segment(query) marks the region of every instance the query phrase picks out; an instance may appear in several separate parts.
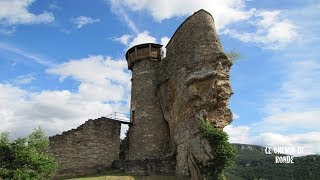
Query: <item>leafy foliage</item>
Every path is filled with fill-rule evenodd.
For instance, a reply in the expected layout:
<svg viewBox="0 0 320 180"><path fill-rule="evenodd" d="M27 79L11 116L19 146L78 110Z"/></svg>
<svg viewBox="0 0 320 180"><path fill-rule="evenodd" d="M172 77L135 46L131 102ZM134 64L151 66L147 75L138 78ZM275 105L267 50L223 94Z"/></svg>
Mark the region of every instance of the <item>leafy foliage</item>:
<svg viewBox="0 0 320 180"><path fill-rule="evenodd" d="M39 128L32 133L28 136L24 138L19 138L11 142L8 137L8 133L1 133L0 138L0 177L4 179L46 179L56 170L58 166L53 157L45 151L49 144L49 141L44 132Z"/></svg>
<svg viewBox="0 0 320 180"><path fill-rule="evenodd" d="M211 150L211 157L208 163L204 164L199 164L200 171L203 176L207 179L222 179L223 177L223 171L228 167L232 165L233 165L233 160L236 154L236 150L228 141L228 135L223 130L218 128L214 128L208 121L204 120L203 121L200 130L202 137L206 139L209 143Z"/></svg>

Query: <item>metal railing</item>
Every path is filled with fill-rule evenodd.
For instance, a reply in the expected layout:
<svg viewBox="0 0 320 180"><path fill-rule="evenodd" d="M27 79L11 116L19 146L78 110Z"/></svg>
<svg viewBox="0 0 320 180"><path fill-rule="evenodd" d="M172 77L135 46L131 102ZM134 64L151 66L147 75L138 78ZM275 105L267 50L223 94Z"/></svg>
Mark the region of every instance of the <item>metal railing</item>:
<svg viewBox="0 0 320 180"><path fill-rule="evenodd" d="M128 114L118 112L114 112L110 114L105 117L108 118L112 119L126 122L130 122L130 115Z"/></svg>

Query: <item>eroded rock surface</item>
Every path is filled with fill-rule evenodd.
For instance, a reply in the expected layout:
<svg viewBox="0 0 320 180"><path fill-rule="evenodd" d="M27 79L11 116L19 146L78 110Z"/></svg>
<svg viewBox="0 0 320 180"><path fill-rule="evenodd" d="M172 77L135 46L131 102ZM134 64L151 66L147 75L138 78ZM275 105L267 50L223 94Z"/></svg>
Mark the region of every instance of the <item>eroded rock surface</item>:
<svg viewBox="0 0 320 180"><path fill-rule="evenodd" d="M211 15L204 10L200 10L186 20L177 30L167 46L167 57L160 62L159 79L157 94L159 100L163 111L164 118L168 123L171 137L176 147L177 155L177 159L176 174L185 176L191 173L194 178L198 172L196 162L201 162L205 163L209 158L205 151L209 151L209 146L206 140L200 138L199 129L201 123L201 119L206 118L216 127L222 128L232 121L232 114L228 106L228 101L233 92L232 92L229 79L229 72L232 62L224 52L214 26L214 21Z"/></svg>

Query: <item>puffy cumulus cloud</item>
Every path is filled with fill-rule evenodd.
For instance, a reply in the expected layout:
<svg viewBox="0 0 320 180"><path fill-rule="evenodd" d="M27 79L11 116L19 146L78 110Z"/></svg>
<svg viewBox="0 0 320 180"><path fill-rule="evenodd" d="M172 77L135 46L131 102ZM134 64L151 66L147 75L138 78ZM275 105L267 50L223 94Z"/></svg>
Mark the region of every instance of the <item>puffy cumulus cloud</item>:
<svg viewBox="0 0 320 180"><path fill-rule="evenodd" d="M86 25L100 22L100 19L94 19L90 17L80 16L79 17L73 18L72 21L76 26L79 29Z"/></svg>
<svg viewBox="0 0 320 180"><path fill-rule="evenodd" d="M61 64L56 67L48 69L47 73L59 75L61 81L68 77L75 79L80 82L78 90L82 97L88 100L100 100L107 99L113 101L119 101L123 98L130 87L130 75L128 71L126 71L127 65L125 60L113 60L109 57L97 56L89 56L91 57L80 59L74 60ZM81 69L81 71L78 70Z"/></svg>
<svg viewBox="0 0 320 180"><path fill-rule="evenodd" d="M99 55L94 56L90 56L86 58L78 59L74 59L56 66L47 70L48 73L55 74L60 76L62 80L67 77L71 77L81 82L88 82L100 84L103 84L105 80L114 81L123 84L129 83L130 79L130 76L126 70L127 66L127 62L124 60L114 60L110 57L106 57Z"/></svg>
<svg viewBox="0 0 320 180"><path fill-rule="evenodd" d="M241 41L247 43L257 43L262 45L267 48L274 49L278 49L284 47L288 43L293 41L297 36L297 27L289 19L281 18L281 11L255 11L254 16L249 20L250 24L255 26L255 32L247 32L239 30L233 29L228 28L222 31L222 33L228 35Z"/></svg>
<svg viewBox="0 0 320 180"><path fill-rule="evenodd" d="M170 39L169 37L165 36L164 38L163 36L160 40L160 45L161 43L164 47L169 43Z"/></svg>
<svg viewBox="0 0 320 180"><path fill-rule="evenodd" d="M117 38L114 38L114 40L119 42L125 45L127 49L139 44L148 43L159 43L163 45L162 49L163 55L164 58L166 55L166 46L170 40L171 39L166 36L159 39L161 40L157 40L157 38L151 35L150 35L149 31L145 31L141 33L139 33L135 36L127 34L125 34Z"/></svg>
<svg viewBox="0 0 320 180"><path fill-rule="evenodd" d="M128 45L130 41L133 37L133 35L125 34L119 37L113 38L114 40L119 42L125 45L125 46L129 46Z"/></svg>
<svg viewBox="0 0 320 180"><path fill-rule="evenodd" d="M250 128L247 126L241 126L235 127L232 125L228 125L223 129L229 136L229 142L234 143L250 144L250 140L249 135Z"/></svg>
<svg viewBox="0 0 320 180"><path fill-rule="evenodd" d="M62 132L78 126L88 119L92 119L107 115L113 112L127 112L129 109L130 74L127 70L127 66L124 60L114 60L108 57L98 56L91 56L86 58L71 60L65 63L56 66L47 70L48 73L58 75L61 79L69 77L76 80L80 83L77 90L73 92L66 90L55 91L47 90L36 92L27 91L11 84L0 84L0 131L8 131L14 137L24 136L29 133L35 128L41 126L50 135Z"/></svg>
<svg viewBox="0 0 320 180"><path fill-rule="evenodd" d="M127 49L139 44L148 43L159 43L163 45L163 47L162 49L165 57L166 49L165 47L170 40L171 39L166 36L159 39L161 40L157 40L157 38L151 35L150 35L149 31L145 31L143 32L138 34L134 36L133 35L125 34L117 38L113 38L114 40L119 42L126 46Z"/></svg>
<svg viewBox="0 0 320 180"><path fill-rule="evenodd" d="M131 47L139 44L148 43L157 43L157 42L156 38L150 35L148 31L144 31L144 32L137 34L130 42L128 46L129 47Z"/></svg>
<svg viewBox="0 0 320 180"><path fill-rule="evenodd" d="M205 9L214 15L218 29L222 28L231 23L240 21L248 19L252 14L252 10L246 11L244 10L245 4L245 0L204 0L200 1L194 0L187 0L183 1L179 0L150 1L146 0L123 0L125 1L110 0L112 4L120 4L130 10L135 11L146 11L150 13L156 21L160 21L174 17L190 15L194 12L200 9Z"/></svg>
<svg viewBox="0 0 320 180"><path fill-rule="evenodd" d="M294 40L297 36L297 26L287 18L283 18L283 11L279 10L270 10L270 11L251 8L251 9L246 8L246 0L201 0L203 1L191 0L184 1L176 0L155 1L139 0L123 0L125 1L110 0L112 8L114 12L119 12L120 10L113 7L121 7L121 13L126 15L126 11L141 12L149 12L157 22L175 17L188 16L200 9L205 9L213 15L216 27L220 33L227 35L246 43L251 43L253 42L264 47L272 49L278 49L283 47ZM242 26L232 26L238 23L245 24L250 29L243 29Z"/></svg>
<svg viewBox="0 0 320 180"><path fill-rule="evenodd" d="M35 0L1 0L0 3L0 24L6 25L11 26L9 25L22 24L27 24L46 23L50 23L55 20L53 14L46 12L37 15L30 12L29 11L28 9L33 2L35 2Z"/></svg>

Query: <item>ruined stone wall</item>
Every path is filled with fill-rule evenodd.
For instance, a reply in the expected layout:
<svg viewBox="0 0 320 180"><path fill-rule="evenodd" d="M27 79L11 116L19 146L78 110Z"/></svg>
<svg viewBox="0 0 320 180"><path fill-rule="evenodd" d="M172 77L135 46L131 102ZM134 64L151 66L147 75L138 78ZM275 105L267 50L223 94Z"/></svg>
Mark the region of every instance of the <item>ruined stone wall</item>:
<svg viewBox="0 0 320 180"><path fill-rule="evenodd" d="M60 135L56 135L49 138L50 147L50 151L54 156L59 165L59 170L54 177L59 178L81 176L98 173L110 167L113 161L119 159L120 137L120 133L121 123L118 121L106 118L99 118L99 119L87 121L76 129L73 129L63 133Z"/></svg>
<svg viewBox="0 0 320 180"><path fill-rule="evenodd" d="M131 114L131 119L132 123L129 130L129 153L128 157L130 160L150 158L148 159L165 157L170 150L170 139L168 124L164 119L160 103L157 97L157 84L158 60L154 59L145 59L134 64L132 70Z"/></svg>

